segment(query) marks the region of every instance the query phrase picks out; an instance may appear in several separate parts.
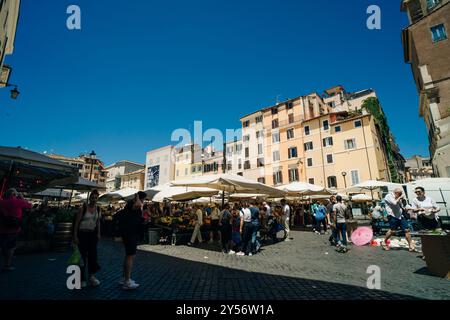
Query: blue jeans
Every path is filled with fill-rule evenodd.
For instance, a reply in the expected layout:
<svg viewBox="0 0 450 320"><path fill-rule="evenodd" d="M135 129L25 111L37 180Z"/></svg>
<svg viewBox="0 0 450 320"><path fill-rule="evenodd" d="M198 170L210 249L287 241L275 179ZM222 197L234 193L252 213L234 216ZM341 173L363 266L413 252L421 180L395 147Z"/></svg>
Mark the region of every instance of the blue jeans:
<svg viewBox="0 0 450 320"><path fill-rule="evenodd" d="M257 233L258 231L260 226L259 223L252 223L253 228L252 233L251 243L252 247L251 249L253 253L256 253L256 247Z"/></svg>
<svg viewBox="0 0 450 320"><path fill-rule="evenodd" d="M254 227L254 225L250 222L245 222L243 227L242 246L242 252L244 252L247 256L252 250L252 238Z"/></svg>
<svg viewBox="0 0 450 320"><path fill-rule="evenodd" d="M335 238L337 243L341 242L341 244L345 245L346 247L347 243L347 236L346 223L338 223L337 222L336 227L333 231L335 234ZM340 232L342 235L342 241L340 239Z"/></svg>

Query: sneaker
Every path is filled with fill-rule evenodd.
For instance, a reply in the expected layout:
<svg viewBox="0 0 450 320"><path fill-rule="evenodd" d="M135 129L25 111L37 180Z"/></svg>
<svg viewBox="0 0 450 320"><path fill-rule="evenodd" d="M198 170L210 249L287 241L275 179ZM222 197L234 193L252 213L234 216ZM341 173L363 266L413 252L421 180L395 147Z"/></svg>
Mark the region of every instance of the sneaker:
<svg viewBox="0 0 450 320"><path fill-rule="evenodd" d="M125 284L125 280L123 277L118 283L118 284L123 286ZM131 282L136 282L134 280L130 279Z"/></svg>
<svg viewBox="0 0 450 320"><path fill-rule="evenodd" d="M241 252L236 253L237 256L245 256L245 253Z"/></svg>
<svg viewBox="0 0 450 320"><path fill-rule="evenodd" d="M236 253L235 251L231 250L227 253L231 255L232 255Z"/></svg>
<svg viewBox="0 0 450 320"><path fill-rule="evenodd" d="M95 276L91 275L89 280L89 284L94 287L96 287L100 285L100 282Z"/></svg>
<svg viewBox="0 0 450 320"><path fill-rule="evenodd" d="M141 286L134 281L130 279L129 281L124 283L122 288L125 290L134 290L140 287Z"/></svg>
<svg viewBox="0 0 450 320"><path fill-rule="evenodd" d="M292 240L290 238L286 238L285 241L288 242Z"/></svg>
<svg viewBox="0 0 450 320"><path fill-rule="evenodd" d="M253 256L253 254L251 253L249 253L248 256Z"/></svg>
<svg viewBox="0 0 450 320"><path fill-rule="evenodd" d="M82 281L81 284L81 288L86 288L87 286L87 282L86 281Z"/></svg>
<svg viewBox="0 0 450 320"><path fill-rule="evenodd" d="M316 231L315 230L315 234L321 235L320 234L320 232Z"/></svg>
<svg viewBox="0 0 450 320"><path fill-rule="evenodd" d="M190 242L187 243L188 246L192 246L193 244Z"/></svg>

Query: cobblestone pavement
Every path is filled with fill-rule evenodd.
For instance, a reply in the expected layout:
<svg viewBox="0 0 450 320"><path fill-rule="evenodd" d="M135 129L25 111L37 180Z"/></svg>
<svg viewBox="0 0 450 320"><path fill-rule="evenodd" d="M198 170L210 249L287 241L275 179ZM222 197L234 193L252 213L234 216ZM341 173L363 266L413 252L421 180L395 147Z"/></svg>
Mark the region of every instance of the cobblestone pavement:
<svg viewBox="0 0 450 320"><path fill-rule="evenodd" d="M0 274L0 299L121 299L178 300L241 300L342 299L450 299L449 281L427 274L425 263L418 254L402 250L383 251L379 248L361 247L354 247L346 254L336 252L327 242L327 237L299 231L292 233L294 240L263 247L262 252L252 257L243 257L222 254L217 246L203 244L198 247L176 246L141 246L136 259L133 278L142 285L137 291L122 291L118 283L120 279L123 250L121 244L110 240L102 240L99 249L101 270L98 275L103 284L98 288L89 288L79 291L69 291L66 287L66 263L69 253L53 253L17 256L15 260L16 271ZM369 265L378 265L381 269L381 290L369 290L366 286L368 275L366 271Z"/></svg>

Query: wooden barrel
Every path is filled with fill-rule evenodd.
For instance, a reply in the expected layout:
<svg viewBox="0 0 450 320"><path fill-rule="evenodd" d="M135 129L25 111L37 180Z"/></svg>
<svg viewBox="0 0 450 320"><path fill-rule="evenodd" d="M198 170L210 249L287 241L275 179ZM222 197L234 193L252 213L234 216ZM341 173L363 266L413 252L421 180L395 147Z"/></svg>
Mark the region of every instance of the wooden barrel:
<svg viewBox="0 0 450 320"><path fill-rule="evenodd" d="M53 250L59 252L65 252L69 250L72 246L72 232L73 224L71 223L58 223L55 227L55 231L53 237Z"/></svg>

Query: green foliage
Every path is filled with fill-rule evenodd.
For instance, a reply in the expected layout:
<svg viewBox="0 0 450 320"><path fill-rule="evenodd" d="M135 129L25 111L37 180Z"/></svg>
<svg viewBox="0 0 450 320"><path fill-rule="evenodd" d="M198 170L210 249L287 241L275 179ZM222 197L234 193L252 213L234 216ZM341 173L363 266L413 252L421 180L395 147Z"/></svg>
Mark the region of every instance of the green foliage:
<svg viewBox="0 0 450 320"><path fill-rule="evenodd" d="M362 108L367 110L373 117L375 121L379 128L382 141L380 142L385 146L388 160L388 165L391 178L392 182L399 182L399 179L397 169L393 161L395 157L391 143L390 132L386 117L383 112L379 100L375 97L371 97L363 101Z"/></svg>

